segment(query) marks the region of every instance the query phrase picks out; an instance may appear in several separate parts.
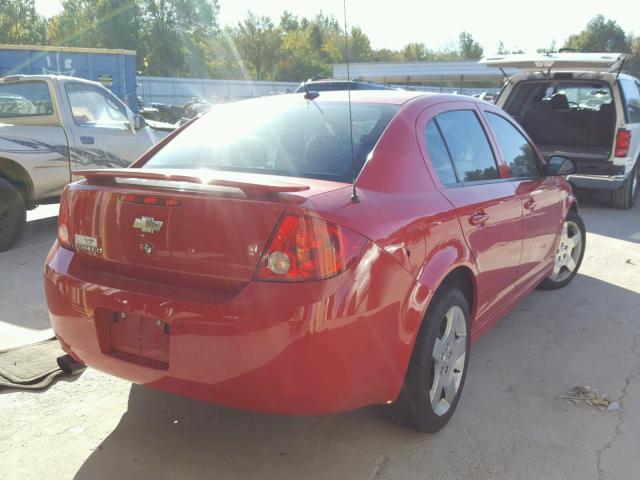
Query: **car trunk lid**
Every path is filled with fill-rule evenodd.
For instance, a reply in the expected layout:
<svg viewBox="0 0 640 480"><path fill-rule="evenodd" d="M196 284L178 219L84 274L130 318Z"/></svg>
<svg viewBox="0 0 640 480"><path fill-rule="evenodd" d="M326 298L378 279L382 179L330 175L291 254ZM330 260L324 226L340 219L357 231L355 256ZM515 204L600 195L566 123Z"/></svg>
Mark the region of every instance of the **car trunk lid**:
<svg viewBox="0 0 640 480"><path fill-rule="evenodd" d="M232 172L188 170L113 169L78 172L87 180L70 186L67 203L70 207L69 226L70 236L81 262L88 267L133 279L179 286L232 292L238 290L251 279L261 255L286 206L303 202L310 196L346 186L342 183Z"/></svg>

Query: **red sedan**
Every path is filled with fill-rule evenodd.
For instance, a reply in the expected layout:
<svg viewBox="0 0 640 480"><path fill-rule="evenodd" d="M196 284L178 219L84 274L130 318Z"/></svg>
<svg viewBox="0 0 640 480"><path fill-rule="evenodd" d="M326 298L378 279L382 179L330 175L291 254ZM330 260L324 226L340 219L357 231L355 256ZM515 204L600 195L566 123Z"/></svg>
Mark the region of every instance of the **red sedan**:
<svg viewBox="0 0 640 480"><path fill-rule="evenodd" d="M577 274L584 253L585 232L572 191L561 175L572 173L575 165L563 156L544 160L522 130L503 110L473 98L394 91L352 92L350 105L345 92L284 95L221 105L169 136L128 169L83 172L84 180L68 186L61 199L58 237L45 262L45 287L52 325L64 349L77 361L116 376L177 394L240 408L288 414L323 414L385 403L385 411L393 420L423 431L437 431L449 420L459 400L467 369L471 339L484 332L535 287L560 288Z"/></svg>

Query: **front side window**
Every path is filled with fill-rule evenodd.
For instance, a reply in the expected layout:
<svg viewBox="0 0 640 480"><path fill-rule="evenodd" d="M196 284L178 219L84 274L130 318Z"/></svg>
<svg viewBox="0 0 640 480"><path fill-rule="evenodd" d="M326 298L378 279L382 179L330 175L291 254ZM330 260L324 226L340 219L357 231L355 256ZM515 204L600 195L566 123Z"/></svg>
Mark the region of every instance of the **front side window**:
<svg viewBox="0 0 640 480"><path fill-rule="evenodd" d="M536 155L531 145L526 139L511 123L501 116L496 114L487 112L486 117L489 124L495 135L496 141L504 159L508 166L509 170L509 174L511 178L532 178L540 176Z"/></svg>
<svg viewBox="0 0 640 480"><path fill-rule="evenodd" d="M627 121L630 123L640 123L640 94L637 85L633 80L621 79L620 83L626 107Z"/></svg>
<svg viewBox="0 0 640 480"><path fill-rule="evenodd" d="M468 109L443 113L435 117L437 124L441 131L458 177L463 182L487 181L500 178L495 158L483 128L476 114Z"/></svg>
<svg viewBox="0 0 640 480"><path fill-rule="evenodd" d="M71 108L74 121L78 126L88 127L115 128L119 129L128 128L130 124L125 108L107 92L91 85L78 83L67 83L65 87Z"/></svg>
<svg viewBox="0 0 640 480"><path fill-rule="evenodd" d="M48 116L54 113L49 89L46 83L41 81L31 81L16 83L7 82L0 83L0 118L32 117L33 116Z"/></svg>
<svg viewBox="0 0 640 480"><path fill-rule="evenodd" d="M343 92L344 101L322 101L322 94L318 100L306 101L302 95L287 97L267 97L214 106L208 113L187 128L158 152L145 164L143 168L169 168L225 170L352 182L362 168L385 128L399 109L398 105L353 102L351 108L353 147L351 144L347 92ZM333 98L341 96L338 92Z"/></svg>

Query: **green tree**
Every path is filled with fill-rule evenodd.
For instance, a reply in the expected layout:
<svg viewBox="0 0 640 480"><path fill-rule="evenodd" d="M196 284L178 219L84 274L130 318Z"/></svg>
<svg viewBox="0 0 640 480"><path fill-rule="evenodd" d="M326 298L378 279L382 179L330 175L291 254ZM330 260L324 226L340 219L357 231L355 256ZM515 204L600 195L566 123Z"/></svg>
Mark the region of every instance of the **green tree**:
<svg viewBox="0 0 640 480"><path fill-rule="evenodd" d="M32 44L41 45L46 43L47 39L47 22L43 17L37 14L35 6L35 0L0 0L0 43L15 44Z"/></svg>
<svg viewBox="0 0 640 480"><path fill-rule="evenodd" d="M282 39L281 30L275 26L269 17L263 16L257 16L250 11L246 16L230 33L236 48L245 64L244 68L249 71L255 80L265 80L273 78L275 67L281 53Z"/></svg>
<svg viewBox="0 0 640 480"><path fill-rule="evenodd" d="M62 0L62 12L50 19L49 26L49 37L54 45L78 47L103 47L97 31L98 15L98 3L92 0Z"/></svg>
<svg viewBox="0 0 640 480"><path fill-rule="evenodd" d="M631 48L631 54L627 60L625 64L624 70L630 74L640 78L640 36L630 40Z"/></svg>
<svg viewBox="0 0 640 480"><path fill-rule="evenodd" d="M385 48L373 50L371 56L371 60L374 62L399 62L403 61L403 57L402 53L398 51Z"/></svg>
<svg viewBox="0 0 640 480"><path fill-rule="evenodd" d="M483 54L483 48L479 43L475 41L470 33L464 31L459 34L459 54L461 59L469 60L482 58Z"/></svg>
<svg viewBox="0 0 640 480"><path fill-rule="evenodd" d="M402 52L402 58L406 61L426 61L431 57L431 53L424 43L409 43L403 47Z"/></svg>
<svg viewBox="0 0 640 480"><path fill-rule="evenodd" d="M602 15L598 15L589 21L585 29L579 33L570 36L565 43L564 48L567 48L597 52L630 52L630 43L623 29L613 20L608 20Z"/></svg>
<svg viewBox="0 0 640 480"><path fill-rule="evenodd" d="M206 73L207 53L211 51L218 31L217 17L219 9L217 0L137 0L140 8L139 18L142 38L139 47L144 59L145 72L151 75L170 76L201 76Z"/></svg>

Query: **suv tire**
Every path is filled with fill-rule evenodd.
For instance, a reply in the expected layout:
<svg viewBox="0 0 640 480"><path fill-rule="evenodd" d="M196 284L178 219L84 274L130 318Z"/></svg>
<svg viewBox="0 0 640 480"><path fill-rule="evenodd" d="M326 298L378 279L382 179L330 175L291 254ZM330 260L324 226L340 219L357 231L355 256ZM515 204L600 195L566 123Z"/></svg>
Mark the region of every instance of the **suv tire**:
<svg viewBox="0 0 640 480"><path fill-rule="evenodd" d="M623 187L619 189L612 191L611 202L613 207L621 209L628 209L633 206L638 195L640 170L637 161L636 164L633 168Z"/></svg>
<svg viewBox="0 0 640 480"><path fill-rule="evenodd" d="M0 252L10 249L18 240L23 232L26 221L26 209L23 197L15 186L4 179L0 177Z"/></svg>

